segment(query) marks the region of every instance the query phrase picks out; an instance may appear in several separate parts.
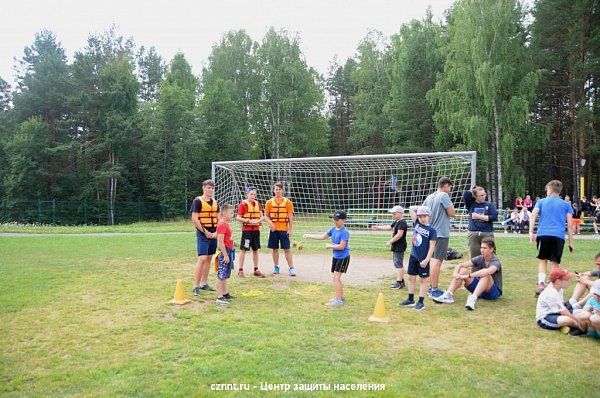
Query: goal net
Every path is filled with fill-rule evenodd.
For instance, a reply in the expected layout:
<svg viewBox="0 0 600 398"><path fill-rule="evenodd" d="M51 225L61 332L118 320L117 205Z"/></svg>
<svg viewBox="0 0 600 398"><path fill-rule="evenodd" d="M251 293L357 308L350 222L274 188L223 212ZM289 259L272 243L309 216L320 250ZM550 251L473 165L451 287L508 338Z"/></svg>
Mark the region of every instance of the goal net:
<svg viewBox="0 0 600 398"><path fill-rule="evenodd" d="M390 224L393 216L387 211L396 204L406 208L405 217L409 225L408 206L421 204L427 196L437 190L437 183L440 177L445 176L453 180L455 185L450 195L455 207L459 207L463 191L475 183L476 152L449 152L445 153L422 153L332 157L279 159L221 162L214 162L212 166L212 176L216 183L215 195L220 203L230 203L237 207L240 201L245 198L245 188L250 185L257 187L257 199L264 205L272 195L273 183L280 181L284 184L286 196L294 203L294 224L292 241L301 242L303 233L324 233L332 226L331 215L337 209L345 210L348 215L346 225L352 234L351 249L381 247L389 237L389 233L372 231L371 226L378 224ZM264 226L261 238L266 241L268 229Z"/></svg>

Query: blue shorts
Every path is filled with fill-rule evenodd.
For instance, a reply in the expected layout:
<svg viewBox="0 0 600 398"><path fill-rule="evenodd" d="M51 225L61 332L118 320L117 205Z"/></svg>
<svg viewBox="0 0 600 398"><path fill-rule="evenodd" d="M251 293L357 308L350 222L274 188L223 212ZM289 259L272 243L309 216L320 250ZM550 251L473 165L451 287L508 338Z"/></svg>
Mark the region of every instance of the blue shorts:
<svg viewBox="0 0 600 398"><path fill-rule="evenodd" d="M280 248L285 250L290 249L290 241L289 236L287 231L279 231L270 231L268 242L268 248L273 249L278 249Z"/></svg>
<svg viewBox="0 0 600 398"><path fill-rule="evenodd" d="M218 263L217 278L222 280L223 279L229 279L231 275L231 271L233 270L234 266L235 254L235 250L227 248L227 253L230 259L229 264L225 263L223 254L221 252L217 257Z"/></svg>
<svg viewBox="0 0 600 398"><path fill-rule="evenodd" d="M557 330L559 329L558 322L558 317L562 315L559 313L550 313L543 318L538 320L537 323L541 328L551 330Z"/></svg>
<svg viewBox="0 0 600 398"><path fill-rule="evenodd" d="M487 291L482 293L479 297L488 300L495 300L499 298L502 294L501 292L495 284L493 284L491 288ZM473 293L479 281L479 278L475 277L474 276L472 283L468 286L466 288L469 292Z"/></svg>
<svg viewBox="0 0 600 398"><path fill-rule="evenodd" d="M419 260L412 256L410 256L408 264L408 269L407 271L408 275L418 276L422 278L427 278L429 277L430 267L429 262L425 268L422 268Z"/></svg>
<svg viewBox="0 0 600 398"><path fill-rule="evenodd" d="M214 255L216 251L217 245L217 239L209 239L201 232L196 230L197 242L197 250L198 256L210 255Z"/></svg>

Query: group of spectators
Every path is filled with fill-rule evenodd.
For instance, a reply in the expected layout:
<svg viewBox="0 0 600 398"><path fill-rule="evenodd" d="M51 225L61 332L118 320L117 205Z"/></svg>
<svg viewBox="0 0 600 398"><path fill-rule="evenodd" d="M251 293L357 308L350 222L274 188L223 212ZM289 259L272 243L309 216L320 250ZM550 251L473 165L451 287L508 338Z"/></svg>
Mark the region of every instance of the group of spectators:
<svg viewBox="0 0 600 398"><path fill-rule="evenodd" d="M531 218L533 209L540 198L536 196L534 200L531 199L531 195L526 195L524 198L520 196L515 200L513 209L506 208L503 215L505 219L500 223L504 229L504 233L508 233L511 231L514 233L524 233L529 227L529 222ZM584 195L579 202L572 202L570 195L565 195L564 200L573 208L573 230L575 234L580 234L584 217L592 217L594 230L597 235L600 233L600 198L593 196L590 202Z"/></svg>

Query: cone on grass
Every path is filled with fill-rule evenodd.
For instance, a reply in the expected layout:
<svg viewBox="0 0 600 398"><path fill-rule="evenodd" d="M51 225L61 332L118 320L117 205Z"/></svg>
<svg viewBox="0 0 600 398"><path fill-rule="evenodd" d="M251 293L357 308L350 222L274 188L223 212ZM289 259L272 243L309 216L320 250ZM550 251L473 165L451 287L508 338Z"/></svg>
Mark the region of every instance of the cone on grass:
<svg viewBox="0 0 600 398"><path fill-rule="evenodd" d="M179 305L183 305L188 303L192 301L188 299L186 299L185 294L184 286L182 280L178 280L177 282L173 300L170 301L170 303Z"/></svg>
<svg viewBox="0 0 600 398"><path fill-rule="evenodd" d="M385 306L383 293L379 293L374 310L373 314L368 320L372 322L389 322L389 317L387 316Z"/></svg>

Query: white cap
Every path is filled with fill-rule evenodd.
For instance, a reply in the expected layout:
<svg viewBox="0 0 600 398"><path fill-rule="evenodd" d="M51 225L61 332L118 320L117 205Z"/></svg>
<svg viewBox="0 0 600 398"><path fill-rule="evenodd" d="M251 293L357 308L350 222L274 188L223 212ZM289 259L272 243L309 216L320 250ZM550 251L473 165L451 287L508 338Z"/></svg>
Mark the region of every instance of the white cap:
<svg viewBox="0 0 600 398"><path fill-rule="evenodd" d="M430 215L430 211L429 207L425 206L419 206L416 211L417 216L422 215Z"/></svg>
<svg viewBox="0 0 600 398"><path fill-rule="evenodd" d="M600 295L600 279L594 281L590 290L590 291L592 294L596 294Z"/></svg>
<svg viewBox="0 0 600 398"><path fill-rule="evenodd" d="M404 208L402 206L398 205L397 205L387 211L390 213L402 213L404 212Z"/></svg>

